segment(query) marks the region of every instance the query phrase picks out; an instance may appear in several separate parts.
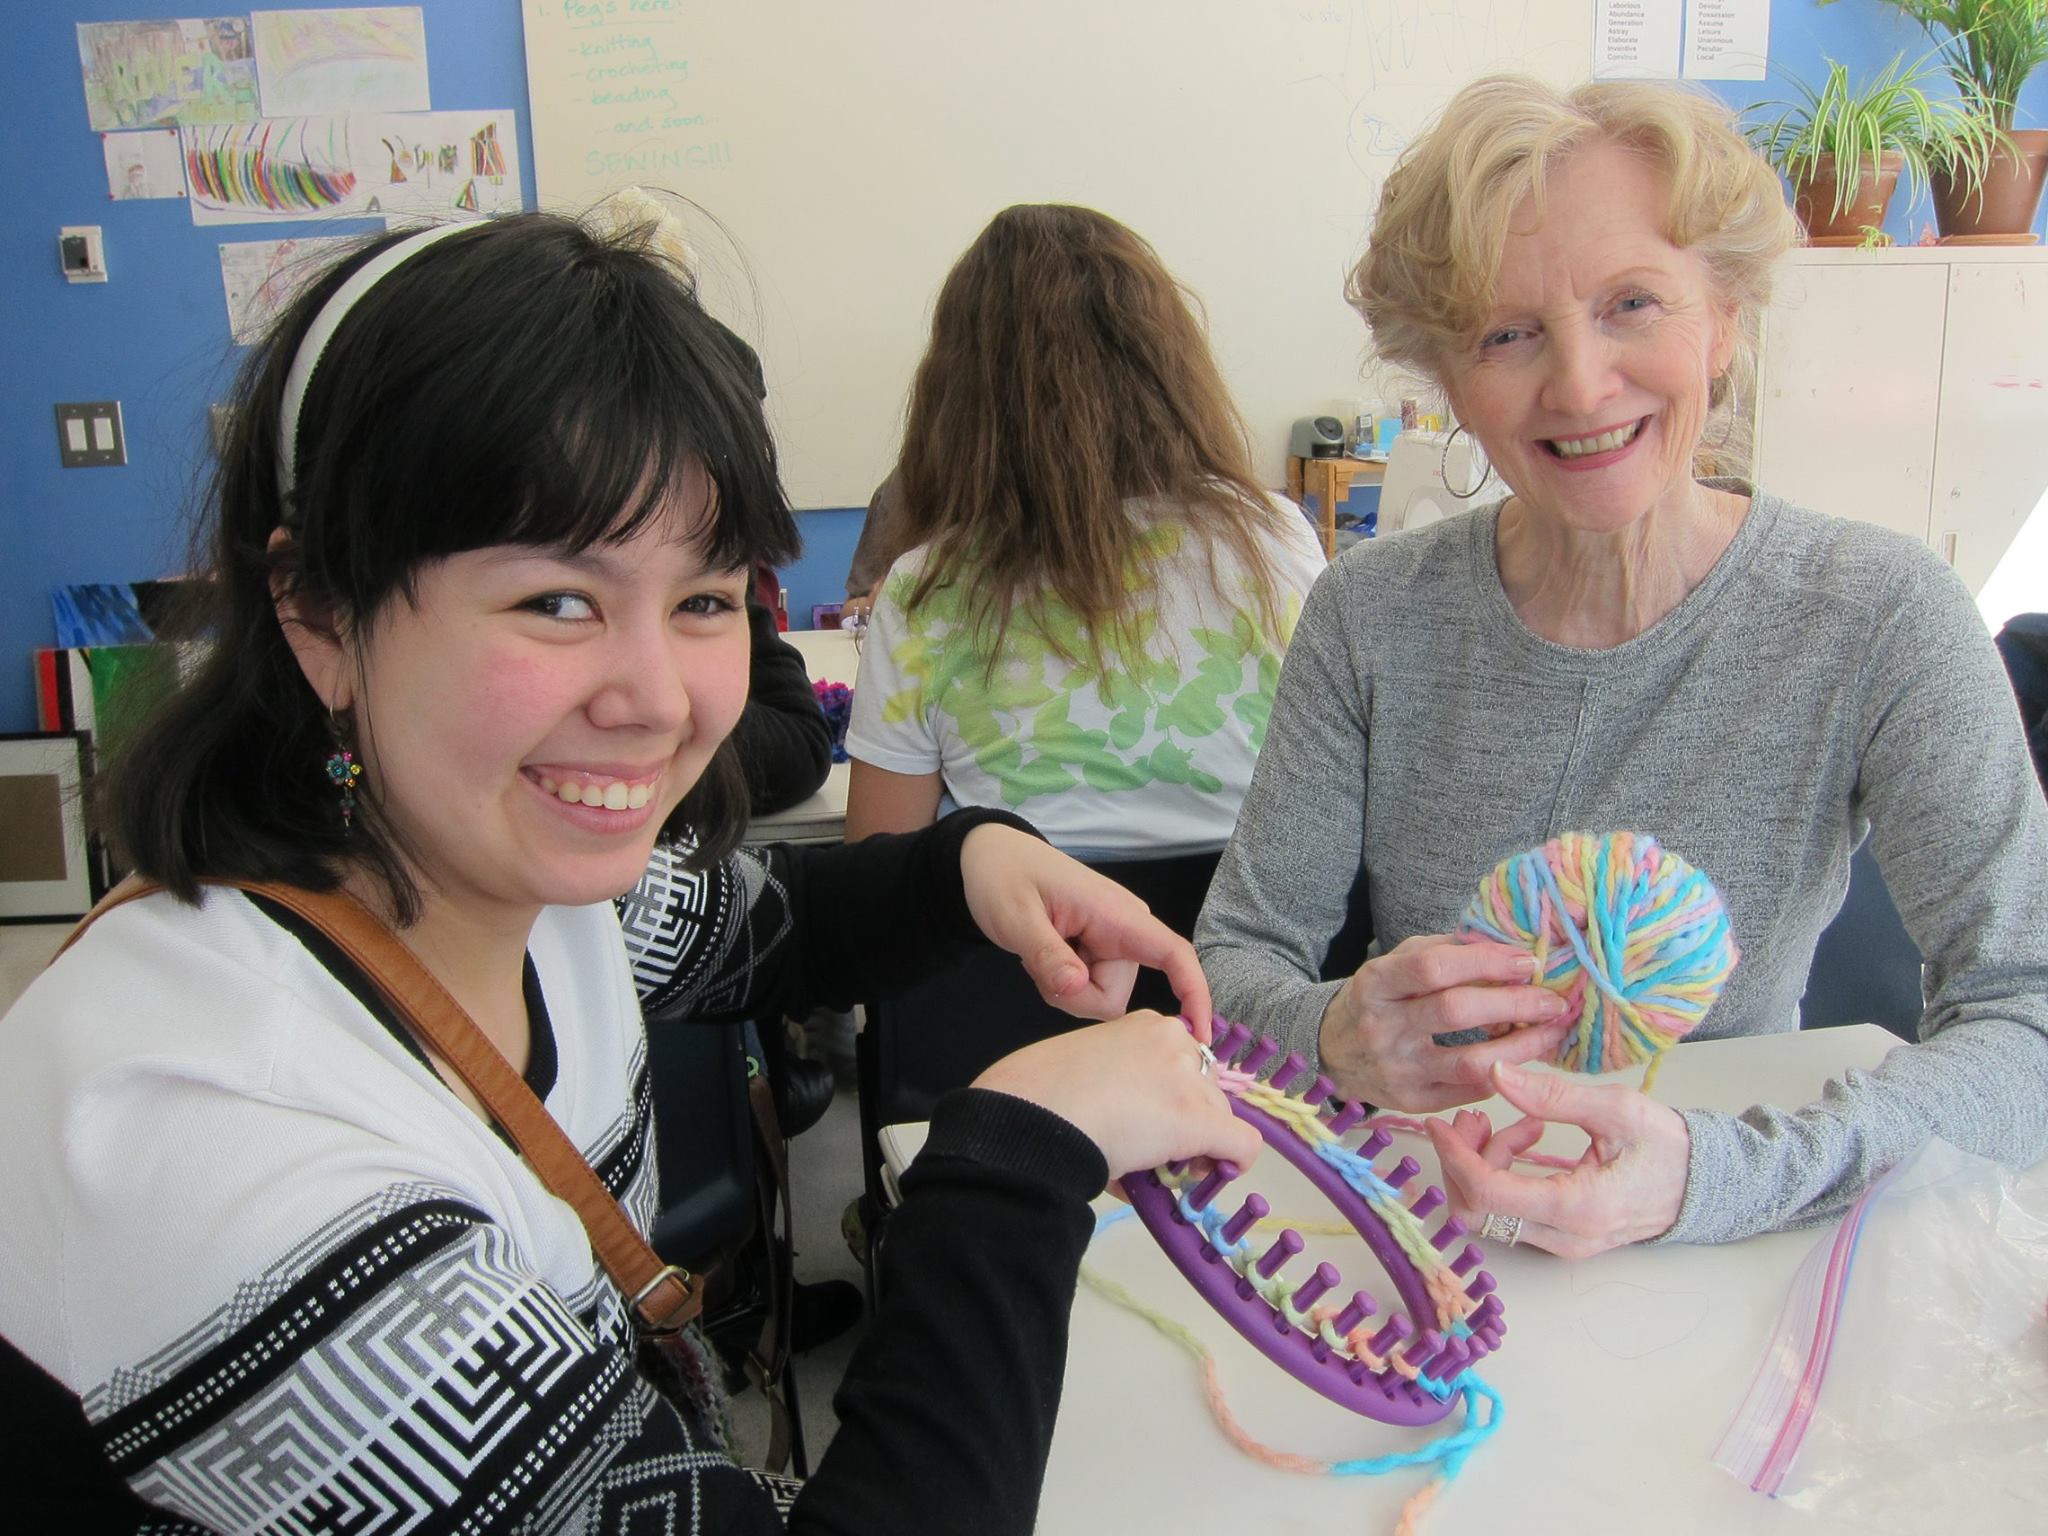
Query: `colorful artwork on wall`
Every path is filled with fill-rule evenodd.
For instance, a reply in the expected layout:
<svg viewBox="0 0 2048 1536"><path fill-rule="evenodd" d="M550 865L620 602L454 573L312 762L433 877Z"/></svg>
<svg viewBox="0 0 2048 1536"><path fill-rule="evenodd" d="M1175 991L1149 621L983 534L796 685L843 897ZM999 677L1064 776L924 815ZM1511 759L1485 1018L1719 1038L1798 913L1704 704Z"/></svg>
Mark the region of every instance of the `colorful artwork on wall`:
<svg viewBox="0 0 2048 1536"><path fill-rule="evenodd" d="M247 17L88 23L76 26L90 126L100 131L255 119L259 114L258 82Z"/></svg>
<svg viewBox="0 0 2048 1536"><path fill-rule="evenodd" d="M218 246L232 339L239 345L254 345L307 279L318 276L353 241L345 236L225 243Z"/></svg>
<svg viewBox="0 0 2048 1536"><path fill-rule="evenodd" d="M493 215L522 207L514 114L509 111L459 111L265 119L252 123L190 127L181 130L193 220L198 224L371 217L428 218Z"/></svg>
<svg viewBox="0 0 2048 1536"><path fill-rule="evenodd" d="M260 11L252 15L263 115L272 117L361 112L426 111L430 106L424 23L420 7L393 7Z"/></svg>

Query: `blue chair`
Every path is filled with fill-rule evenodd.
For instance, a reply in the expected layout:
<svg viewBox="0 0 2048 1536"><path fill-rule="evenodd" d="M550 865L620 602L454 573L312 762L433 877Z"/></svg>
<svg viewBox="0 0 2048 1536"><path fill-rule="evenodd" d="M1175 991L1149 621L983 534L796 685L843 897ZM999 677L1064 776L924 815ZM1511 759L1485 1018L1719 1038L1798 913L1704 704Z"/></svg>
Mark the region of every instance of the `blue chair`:
<svg viewBox="0 0 2048 1536"><path fill-rule="evenodd" d="M1921 982L1922 957L1902 922L1867 839L1852 857L1849 888L1842 907L1819 938L1800 1011L1802 1029L1862 1022L1876 1023L1907 1040L1915 1040L1924 1005Z"/></svg>

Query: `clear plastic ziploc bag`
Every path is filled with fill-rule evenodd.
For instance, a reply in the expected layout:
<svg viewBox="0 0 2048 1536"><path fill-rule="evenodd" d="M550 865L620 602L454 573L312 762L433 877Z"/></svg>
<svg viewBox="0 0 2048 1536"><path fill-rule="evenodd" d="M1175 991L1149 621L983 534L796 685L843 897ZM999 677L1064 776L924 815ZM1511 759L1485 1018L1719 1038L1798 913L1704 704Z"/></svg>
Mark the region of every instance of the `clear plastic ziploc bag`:
<svg viewBox="0 0 2048 1536"><path fill-rule="evenodd" d="M1795 1278L1751 1388L1713 1454L1715 1464L1780 1503L1880 1532L1923 1533L1941 1510L1971 1510L1970 1528L1988 1532L2048 1529L2048 1167L2014 1172L1935 1140L1876 1184L1815 1247Z"/></svg>

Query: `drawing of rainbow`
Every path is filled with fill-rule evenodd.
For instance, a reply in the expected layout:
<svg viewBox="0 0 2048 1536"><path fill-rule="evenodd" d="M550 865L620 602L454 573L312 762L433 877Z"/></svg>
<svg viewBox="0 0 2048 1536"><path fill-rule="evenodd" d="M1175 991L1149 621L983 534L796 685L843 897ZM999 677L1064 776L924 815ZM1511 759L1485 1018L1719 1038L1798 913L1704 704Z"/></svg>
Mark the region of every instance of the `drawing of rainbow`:
<svg viewBox="0 0 2048 1536"><path fill-rule="evenodd" d="M306 143L305 123L270 121L212 132L188 132L186 143L187 174L192 196L217 206L280 213L323 213L343 206L353 194L358 179L352 171L318 169ZM298 142L294 149L286 149L295 128Z"/></svg>

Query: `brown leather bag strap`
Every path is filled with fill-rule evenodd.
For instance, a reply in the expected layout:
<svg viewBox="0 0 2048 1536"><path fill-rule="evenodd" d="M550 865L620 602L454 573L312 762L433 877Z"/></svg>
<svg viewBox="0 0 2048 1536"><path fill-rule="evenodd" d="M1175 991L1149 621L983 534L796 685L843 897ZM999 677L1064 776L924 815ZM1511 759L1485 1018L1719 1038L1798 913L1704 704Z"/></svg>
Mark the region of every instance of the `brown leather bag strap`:
<svg viewBox="0 0 2048 1536"><path fill-rule="evenodd" d="M546 1187L576 1210L599 1260L649 1332L673 1331L695 1318L703 1305L701 1284L682 1267L666 1264L649 1246L581 1154L509 1062L405 943L347 892L318 893L280 884L207 879L201 883L231 887L275 901L319 928L352 961L418 1037L445 1059L515 1142ZM161 888L132 875L107 895L65 940L65 949L106 911Z"/></svg>

